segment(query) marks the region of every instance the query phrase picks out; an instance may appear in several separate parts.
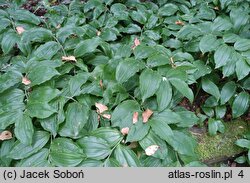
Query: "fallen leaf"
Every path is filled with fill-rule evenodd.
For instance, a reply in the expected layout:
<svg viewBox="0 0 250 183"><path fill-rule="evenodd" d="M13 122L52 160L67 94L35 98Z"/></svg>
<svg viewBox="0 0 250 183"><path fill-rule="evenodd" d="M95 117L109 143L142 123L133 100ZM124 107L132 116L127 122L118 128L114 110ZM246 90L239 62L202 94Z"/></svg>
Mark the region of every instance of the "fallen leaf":
<svg viewBox="0 0 250 183"><path fill-rule="evenodd" d="M142 114L142 119L144 123L146 123L153 113L154 112L149 109L146 109Z"/></svg>
<svg viewBox="0 0 250 183"><path fill-rule="evenodd" d="M19 26L18 27L17 25L16 30L19 35L23 33L25 30L23 27Z"/></svg>
<svg viewBox="0 0 250 183"><path fill-rule="evenodd" d="M146 155L151 156L155 154L155 153L159 148L159 146L157 145L152 145L148 147L145 149L145 151Z"/></svg>
<svg viewBox="0 0 250 183"><path fill-rule="evenodd" d="M138 115L139 113L138 112L134 112L133 115L133 123L134 125L137 121L138 123Z"/></svg>
<svg viewBox="0 0 250 183"><path fill-rule="evenodd" d="M132 47L133 51L139 44L140 46L140 41L137 37L134 39L134 43Z"/></svg>
<svg viewBox="0 0 250 183"><path fill-rule="evenodd" d="M129 133L129 127L124 127L126 128L122 128L121 131L122 134L125 135Z"/></svg>
<svg viewBox="0 0 250 183"><path fill-rule="evenodd" d="M22 83L25 85L27 85L31 84L31 82L27 77L23 77L22 79Z"/></svg>
<svg viewBox="0 0 250 183"><path fill-rule="evenodd" d="M12 133L9 131L3 131L0 135L0 140L7 140L12 138Z"/></svg>
<svg viewBox="0 0 250 183"><path fill-rule="evenodd" d="M62 60L65 61L72 61L76 62L76 60L75 56L62 56Z"/></svg>
<svg viewBox="0 0 250 183"><path fill-rule="evenodd" d="M59 24L55 27L58 29L62 28L61 27L61 24Z"/></svg>
<svg viewBox="0 0 250 183"><path fill-rule="evenodd" d="M111 115L109 114L102 114L102 118L103 117L107 119L111 119Z"/></svg>
<svg viewBox="0 0 250 183"><path fill-rule="evenodd" d="M100 80L99 84L102 89L103 87L103 82L104 81Z"/></svg>
<svg viewBox="0 0 250 183"><path fill-rule="evenodd" d="M96 33L98 37L99 36L101 35L101 31L97 31Z"/></svg>
<svg viewBox="0 0 250 183"><path fill-rule="evenodd" d="M179 20L174 23L177 25L184 25L184 22L183 22Z"/></svg>
<svg viewBox="0 0 250 183"><path fill-rule="evenodd" d="M108 107L107 106L100 103L95 103L96 109L97 107L97 112L99 113L103 113L103 112L108 110Z"/></svg>

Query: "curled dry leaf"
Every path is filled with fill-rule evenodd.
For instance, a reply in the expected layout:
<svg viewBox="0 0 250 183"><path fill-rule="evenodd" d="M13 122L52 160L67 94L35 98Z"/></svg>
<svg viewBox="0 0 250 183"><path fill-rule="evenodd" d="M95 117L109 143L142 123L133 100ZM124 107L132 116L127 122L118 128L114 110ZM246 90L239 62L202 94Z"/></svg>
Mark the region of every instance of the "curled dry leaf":
<svg viewBox="0 0 250 183"><path fill-rule="evenodd" d="M99 84L102 89L103 87L103 82L104 81L100 80Z"/></svg>
<svg viewBox="0 0 250 183"><path fill-rule="evenodd" d="M101 31L97 31L96 33L98 37L99 36L101 35Z"/></svg>
<svg viewBox="0 0 250 183"><path fill-rule="evenodd" d="M139 44L140 46L140 41L137 37L134 39L134 43L132 47L133 51Z"/></svg>
<svg viewBox="0 0 250 183"><path fill-rule="evenodd" d="M99 113L103 113L103 112L108 110L108 107L107 106L100 103L95 103L96 109L97 107L97 112Z"/></svg>
<svg viewBox="0 0 250 183"><path fill-rule="evenodd" d="M149 109L146 109L142 114L142 119L144 123L146 123L153 113L154 112Z"/></svg>
<svg viewBox="0 0 250 183"><path fill-rule="evenodd" d="M151 156L155 154L155 153L159 148L159 146L157 145L152 145L148 147L145 149L145 151L146 155Z"/></svg>
<svg viewBox="0 0 250 183"><path fill-rule="evenodd" d="M111 119L111 115L109 114L102 114L102 118L103 117L107 119Z"/></svg>
<svg viewBox="0 0 250 183"><path fill-rule="evenodd" d="M184 25L184 22L183 22L179 20L174 23L177 25Z"/></svg>
<svg viewBox="0 0 250 183"><path fill-rule="evenodd" d="M19 26L18 27L17 25L16 30L19 35L23 33L25 30L23 27Z"/></svg>
<svg viewBox="0 0 250 183"><path fill-rule="evenodd" d="M0 140L7 140L12 138L12 133L9 131L3 131L0 135Z"/></svg>
<svg viewBox="0 0 250 183"><path fill-rule="evenodd" d="M134 125L137 121L138 123L138 115L139 113L138 112L134 112L133 115L133 123Z"/></svg>
<svg viewBox="0 0 250 183"><path fill-rule="evenodd" d="M121 131L122 134L125 135L129 133L129 127L124 127L126 128L122 128Z"/></svg>
<svg viewBox="0 0 250 183"><path fill-rule="evenodd" d="M31 84L31 82L27 77L23 77L22 79L22 83L25 85L27 85Z"/></svg>
<svg viewBox="0 0 250 183"><path fill-rule="evenodd" d="M75 56L62 56L62 60L65 61L72 61L76 62L76 60Z"/></svg>

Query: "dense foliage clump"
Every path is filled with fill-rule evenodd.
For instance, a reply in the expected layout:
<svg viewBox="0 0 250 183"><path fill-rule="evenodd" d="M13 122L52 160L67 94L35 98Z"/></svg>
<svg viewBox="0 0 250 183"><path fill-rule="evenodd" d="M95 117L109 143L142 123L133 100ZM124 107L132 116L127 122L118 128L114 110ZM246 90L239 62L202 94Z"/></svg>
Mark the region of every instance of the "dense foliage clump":
<svg viewBox="0 0 250 183"><path fill-rule="evenodd" d="M250 46L249 1L217 0L162 0L148 1L130 0L126 1L112 0L67 1L57 4L51 4L47 1L41 1L32 8L22 0L0 2L0 133L0 166L87 166L122 167L200 166L204 166L196 152L197 142L189 132L189 128L200 125L207 127L210 137L225 131L223 122L238 118L249 121L250 57ZM235 143L241 147L250 149L250 140L242 139Z"/></svg>

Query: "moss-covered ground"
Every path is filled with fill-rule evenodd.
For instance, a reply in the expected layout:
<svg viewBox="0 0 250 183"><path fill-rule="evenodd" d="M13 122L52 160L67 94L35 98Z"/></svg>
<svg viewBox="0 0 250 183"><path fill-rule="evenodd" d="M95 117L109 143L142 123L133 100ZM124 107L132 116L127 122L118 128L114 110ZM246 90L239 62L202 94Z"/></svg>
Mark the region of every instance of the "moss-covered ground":
<svg viewBox="0 0 250 183"><path fill-rule="evenodd" d="M197 152L200 156L200 160L206 163L207 162L215 160L219 160L225 158L233 157L243 151L242 149L235 145L235 141L241 137L248 129L249 131L249 126L246 122L240 121L231 121L233 122L228 122L224 123L225 127L225 131L223 134L219 133L218 134L214 136L210 136L208 133L204 133L200 135L195 135L195 136L198 140L199 144L197 148Z"/></svg>

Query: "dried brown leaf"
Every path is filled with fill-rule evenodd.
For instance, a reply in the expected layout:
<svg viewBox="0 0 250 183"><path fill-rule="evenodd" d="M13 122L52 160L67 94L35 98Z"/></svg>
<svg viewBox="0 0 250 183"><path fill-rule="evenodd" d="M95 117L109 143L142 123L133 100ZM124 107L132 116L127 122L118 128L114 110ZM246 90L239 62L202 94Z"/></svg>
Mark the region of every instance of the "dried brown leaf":
<svg viewBox="0 0 250 183"><path fill-rule="evenodd" d="M3 131L0 135L0 140L7 140L12 138L12 133L9 131Z"/></svg>
<svg viewBox="0 0 250 183"><path fill-rule="evenodd" d="M129 127L124 127L126 128L122 128L121 131L122 134L125 135L129 133Z"/></svg>
<svg viewBox="0 0 250 183"><path fill-rule="evenodd" d="M103 117L107 119L111 119L111 115L109 114L102 114L102 118Z"/></svg>
<svg viewBox="0 0 250 183"><path fill-rule="evenodd" d="M138 112L134 112L133 115L133 123L134 125L137 121L138 123L138 117L139 113Z"/></svg>
<svg viewBox="0 0 250 183"><path fill-rule="evenodd" d="M103 112L108 110L108 107L107 106L100 103L95 103L96 109L97 107L97 112L99 113L103 113Z"/></svg>
<svg viewBox="0 0 250 183"><path fill-rule="evenodd" d="M153 113L154 112L149 109L146 109L142 114L142 119L144 123L146 123Z"/></svg>
<svg viewBox="0 0 250 183"><path fill-rule="evenodd" d="M25 30L23 27L19 26L18 27L17 25L16 30L19 35L23 33Z"/></svg>
<svg viewBox="0 0 250 183"><path fill-rule="evenodd" d="M145 149L145 151L146 155L151 156L155 154L155 153L159 148L159 146L157 145L152 145L148 147Z"/></svg>
<svg viewBox="0 0 250 183"><path fill-rule="evenodd" d="M72 61L76 62L77 61L75 57L76 56L62 56L62 60L65 61Z"/></svg>
<svg viewBox="0 0 250 183"><path fill-rule="evenodd" d="M31 84L31 82L27 77L23 77L22 79L22 83L25 85L27 85Z"/></svg>
<svg viewBox="0 0 250 183"><path fill-rule="evenodd" d="M137 37L134 39L134 43L132 47L133 50L138 46L140 45L140 41Z"/></svg>

